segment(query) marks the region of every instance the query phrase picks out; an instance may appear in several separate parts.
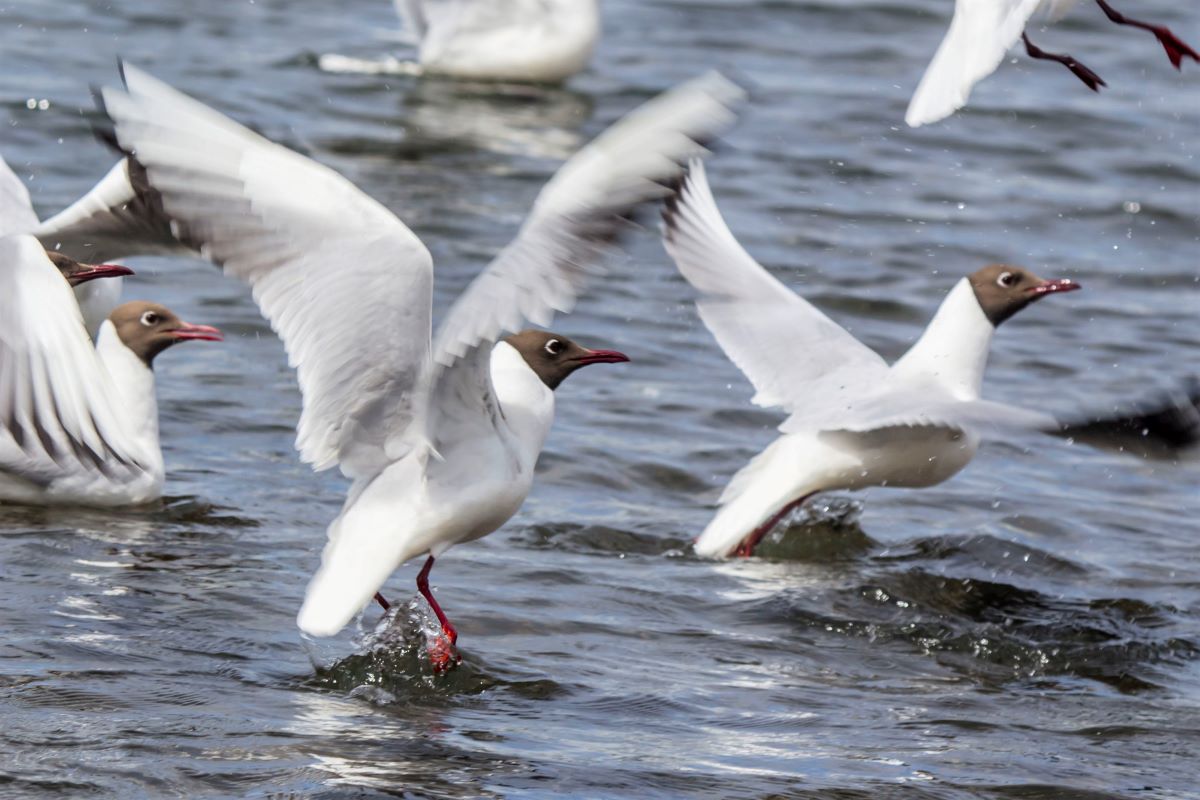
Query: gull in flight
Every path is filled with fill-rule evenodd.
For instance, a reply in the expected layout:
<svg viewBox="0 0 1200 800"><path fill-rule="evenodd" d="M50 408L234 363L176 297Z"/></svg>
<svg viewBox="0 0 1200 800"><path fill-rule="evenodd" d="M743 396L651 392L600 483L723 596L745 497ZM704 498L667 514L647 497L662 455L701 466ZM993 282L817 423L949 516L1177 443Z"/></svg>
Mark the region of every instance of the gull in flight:
<svg viewBox="0 0 1200 800"><path fill-rule="evenodd" d="M143 166L169 217L187 230L190 244L251 286L254 298L285 344L304 398L296 444L302 458L318 470L338 466L352 481L344 507L328 528L328 542L297 619L306 635L335 635L374 597L396 567L425 554L417 586L440 620L443 634L429 652L439 669L451 663L457 634L427 585L432 564L451 546L477 539L499 528L520 508L532 485L534 467L553 419L556 386L580 366L627 360L618 352L585 348L558 334L521 328L549 324L555 311L568 311L602 251L637 205L666 196L689 159L704 154L703 145L731 125L744 92L716 73L682 84L631 113L573 156L543 189L516 237L464 291L432 334L432 262L426 247L396 216L335 172L269 141L134 67L123 66L124 89L103 89L102 100L120 146Z"/></svg>
<svg viewBox="0 0 1200 800"><path fill-rule="evenodd" d="M990 265L958 280L914 346L893 366L767 272L736 241L717 209L701 162L694 162L665 212L664 242L682 275L699 292L698 313L725 352L757 388L753 403L789 412L779 437L732 478L720 499L720 509L694 545L699 556L748 556L775 525L816 493L878 486L927 487L949 479L972 459L983 435L1015 429L1058 430L1058 423L1047 415L979 399L990 343L997 326L1038 299L1080 288L1070 280L1044 280L1023 269L1005 265Z"/></svg>
<svg viewBox="0 0 1200 800"><path fill-rule="evenodd" d="M907 125L917 127L944 119L965 105L974 85L995 71L1011 47L1019 40L1023 41L1028 55L1032 58L1057 61L1065 66L1094 92L1106 84L1096 73L1069 55L1046 52L1033 43L1026 32L1027 23L1037 12L1045 12L1053 19L1062 18L1079 0L956 0L954 13L950 27L911 100L906 116ZM1105 15L1116 24L1144 29L1154 34L1164 48L1171 63L1179 70L1185 57L1200 61L1200 55L1165 26L1145 22L1125 16L1105 0L1094 0Z"/></svg>

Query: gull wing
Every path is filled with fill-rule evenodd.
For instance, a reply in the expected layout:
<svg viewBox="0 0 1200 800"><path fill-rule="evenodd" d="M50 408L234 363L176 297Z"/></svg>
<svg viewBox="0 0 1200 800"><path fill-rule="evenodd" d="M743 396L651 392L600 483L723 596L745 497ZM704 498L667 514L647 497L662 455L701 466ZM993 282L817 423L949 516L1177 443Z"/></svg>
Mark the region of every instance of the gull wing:
<svg viewBox="0 0 1200 800"><path fill-rule="evenodd" d="M664 216L664 245L682 274L701 295L696 304L701 318L731 360L743 371L757 390L752 402L762 406L776 406L804 418L845 408L852 400L886 379L889 367L881 357L773 277L744 250L727 227L711 194L703 165L694 161L678 191L669 201Z"/></svg>
<svg viewBox="0 0 1200 800"><path fill-rule="evenodd" d="M117 483L139 476L150 468L140 453L127 445L129 439L117 416L120 407L88 335L71 288L48 258L39 242L29 234L0 237L0 471L43 487L65 479L107 479Z"/></svg>
<svg viewBox="0 0 1200 800"><path fill-rule="evenodd" d="M1010 48L1018 41L1028 21L1042 4L1042 0L956 0L954 15L949 29L913 96L906 114L906 124L916 127L941 120L965 105L975 84L995 71Z"/></svg>
<svg viewBox="0 0 1200 800"><path fill-rule="evenodd" d="M985 438L1001 438L1015 432L1028 431L1048 433L1058 431L1062 425L1051 415L1002 403L978 399L962 400L933 384L925 384L898 389L889 387L885 381L877 391L859 400L850 411L819 419L795 417L786 421L780 428L786 433L819 431L823 433L864 433L898 427L930 427L951 428L973 433Z"/></svg>
<svg viewBox="0 0 1200 800"><path fill-rule="evenodd" d="M27 188L0 156L0 235L29 232L37 226L39 221L34 210Z"/></svg>
<svg viewBox="0 0 1200 800"><path fill-rule="evenodd" d="M67 208L29 229L48 250L58 250L79 261L87 263L101 263L128 256L185 253L190 249L176 235L163 208L161 198L150 185L140 163L123 158L86 194Z"/></svg>
<svg viewBox="0 0 1200 800"><path fill-rule="evenodd" d="M304 399L296 444L302 458L319 470L338 464L348 477L370 477L413 447L409 434L428 363L433 278L431 257L423 244L399 219L336 172L273 143L130 65L123 65L124 90L105 88L101 96L119 144L145 168L150 184L160 193L164 210L207 257L250 285L255 301L284 342Z"/></svg>
<svg viewBox="0 0 1200 800"><path fill-rule="evenodd" d="M601 271L596 262L604 245L613 239L637 205L668 195L666 185L678 180L686 161L705 152L702 142L715 138L735 121L735 109L745 100L743 90L715 72L685 83L653 99L618 121L564 164L541 192L516 238L475 279L452 306L438 330L434 345L436 380L488 387L487 393L469 395L482 411L493 405L487 358L464 359L475 348L489 349L504 334L522 329L527 323L548 326L555 312L568 312L587 279ZM474 381L446 374L460 368L484 371Z"/></svg>

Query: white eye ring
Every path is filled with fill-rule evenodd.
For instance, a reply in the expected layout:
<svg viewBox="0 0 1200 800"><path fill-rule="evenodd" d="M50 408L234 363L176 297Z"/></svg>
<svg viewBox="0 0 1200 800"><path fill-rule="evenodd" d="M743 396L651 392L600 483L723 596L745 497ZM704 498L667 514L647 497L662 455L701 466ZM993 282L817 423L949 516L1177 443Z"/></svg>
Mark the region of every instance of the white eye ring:
<svg viewBox="0 0 1200 800"><path fill-rule="evenodd" d="M1017 277L1013 272L1002 272L997 279L997 284L1002 287L1009 288L1013 286L1017 281Z"/></svg>
<svg viewBox="0 0 1200 800"><path fill-rule="evenodd" d="M141 324L147 327L150 327L156 324L160 321L160 317L158 313L153 311L148 311L143 313L140 319Z"/></svg>
<svg viewBox="0 0 1200 800"><path fill-rule="evenodd" d="M553 356L562 353L565 348L562 342L557 339L550 339L544 344L544 351Z"/></svg>

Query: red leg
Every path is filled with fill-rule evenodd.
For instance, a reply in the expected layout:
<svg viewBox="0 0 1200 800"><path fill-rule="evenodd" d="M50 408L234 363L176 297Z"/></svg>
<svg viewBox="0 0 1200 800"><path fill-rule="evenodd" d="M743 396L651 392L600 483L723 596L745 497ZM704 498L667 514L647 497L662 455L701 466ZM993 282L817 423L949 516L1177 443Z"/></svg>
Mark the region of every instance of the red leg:
<svg viewBox="0 0 1200 800"><path fill-rule="evenodd" d="M380 592L376 592L374 596L374 600L380 605L385 613L390 610L390 603L386 599Z"/></svg>
<svg viewBox="0 0 1200 800"><path fill-rule="evenodd" d="M1039 48L1031 42L1027 35L1023 33L1022 36L1028 55L1034 59L1055 61L1064 65L1078 78L1093 91L1099 91L1099 87L1107 85L1100 76L1068 54L1059 54L1049 53Z"/></svg>
<svg viewBox="0 0 1200 800"><path fill-rule="evenodd" d="M1104 0L1097 0L1098 4L1111 21L1117 24L1140 28L1152 32L1163 46L1171 62L1177 69L1181 69L1182 60L1185 56L1200 62L1200 55L1193 49L1181 40L1167 27L1150 24L1129 18L1114 9Z"/></svg>
<svg viewBox="0 0 1200 800"><path fill-rule="evenodd" d="M430 605L441 625L443 634L448 644L443 646L440 641L430 647L430 657L434 664L435 670L440 672L449 668L451 659L458 663L461 659L454 650L457 639L457 632L438 604L431 591L428 582L428 577L434 563L435 559L431 554L417 577L417 586L420 593Z"/></svg>
<svg viewBox="0 0 1200 800"><path fill-rule="evenodd" d="M810 493L786 505L779 511L745 537L739 545L734 556L746 558L751 557L755 549L760 542L778 523L795 509L799 507L815 493Z"/></svg>

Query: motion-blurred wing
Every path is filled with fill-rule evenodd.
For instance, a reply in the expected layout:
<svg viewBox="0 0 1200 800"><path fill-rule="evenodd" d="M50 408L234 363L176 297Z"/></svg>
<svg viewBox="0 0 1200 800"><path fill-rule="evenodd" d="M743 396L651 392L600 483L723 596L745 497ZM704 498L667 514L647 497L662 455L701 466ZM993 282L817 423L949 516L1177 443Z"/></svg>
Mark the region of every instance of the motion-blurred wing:
<svg viewBox="0 0 1200 800"><path fill-rule="evenodd" d="M664 217L664 243L681 273L701 293L697 305L700 316L731 360L743 371L757 390L753 402L762 406L778 406L792 413L808 415L843 408L854 398L885 380L889 368L883 359L801 297L776 280L744 250L727 227L714 201L702 163L693 162L679 190L668 202Z"/></svg>
<svg viewBox="0 0 1200 800"><path fill-rule="evenodd" d="M28 191L24 184L14 173L4 160L0 156L0 235L29 232L38 225L38 219L32 205Z"/></svg>
<svg viewBox="0 0 1200 800"><path fill-rule="evenodd" d="M111 386L88 336L71 289L34 236L17 235L0 238L0 470L42 486L66 478L87 476L106 477L118 481L137 475L147 468L120 425Z"/></svg>
<svg viewBox="0 0 1200 800"><path fill-rule="evenodd" d="M525 327L526 321L542 326L549 325L555 311L568 312L588 277L601 272L596 260L604 245L614 238L625 218L640 204L664 196L688 160L705 152L702 143L714 139L735 121L734 109L744 101L744 91L717 73L711 73L679 86L650 101L623 118L572 157L542 190L518 235L467 288L446 315L435 338L434 357L439 381L460 381L444 374L446 369L487 369L488 358L471 358L460 368L458 360L478 347L487 354L498 337ZM476 402L491 402L490 393Z"/></svg>
<svg viewBox="0 0 1200 800"><path fill-rule="evenodd" d="M995 71L1008 51L1019 39L1028 21L1037 10L1043 0L956 0L955 10L949 30L926 71L910 103L906 116L907 125L916 127L941 120L965 105L975 84Z"/></svg>
<svg viewBox="0 0 1200 800"><path fill-rule="evenodd" d="M601 271L594 264L601 247L615 236L624 218L641 203L667 195L665 185L679 178L682 163L705 151L701 142L710 140L730 126L735 118L733 109L745 98L741 89L715 72L684 84L648 102L611 127L569 160L543 189L517 237L492 261L455 302L438 330L434 350L436 364L448 366L478 344L495 342L504 333L519 330L527 320L538 325L548 325L555 311L569 311L586 278Z"/></svg>
<svg viewBox="0 0 1200 800"><path fill-rule="evenodd" d="M188 252L188 247L178 239L163 208L161 198L148 182L143 168L128 159L122 159L86 194L67 208L28 230L36 235L47 250L57 250L76 260L87 263L101 263L129 256Z"/></svg>
<svg viewBox="0 0 1200 800"><path fill-rule="evenodd" d="M401 20L401 29L407 41L412 44L419 44L428 29L428 23L424 11L424 0L394 0L394 6Z"/></svg>
<svg viewBox="0 0 1200 800"><path fill-rule="evenodd" d="M269 141L128 64L123 69L126 91L104 89L103 103L114 124L117 141L143 165L170 218L183 226L204 255L251 285L255 301L284 342L305 400L296 444L302 458L321 470L338 463L350 478L373 475L412 446L407 437L428 360L433 275L430 255L418 238L389 211L333 171Z"/></svg>
<svg viewBox="0 0 1200 800"><path fill-rule="evenodd" d="M920 387L897 391L887 389L885 384L879 392L860 399L849 412L830 416L823 420L797 416L784 422L780 430L790 433L818 430L827 433L863 433L895 427L930 427L951 428L974 433L984 438L996 438L1020 431L1051 432L1059 430L1060 424L1053 416L1001 403L983 400L958 400L945 394L934 386Z"/></svg>

